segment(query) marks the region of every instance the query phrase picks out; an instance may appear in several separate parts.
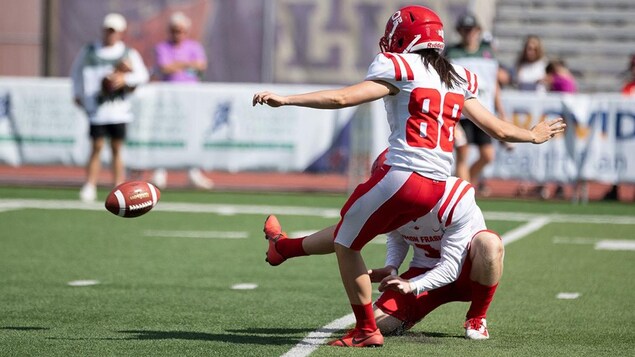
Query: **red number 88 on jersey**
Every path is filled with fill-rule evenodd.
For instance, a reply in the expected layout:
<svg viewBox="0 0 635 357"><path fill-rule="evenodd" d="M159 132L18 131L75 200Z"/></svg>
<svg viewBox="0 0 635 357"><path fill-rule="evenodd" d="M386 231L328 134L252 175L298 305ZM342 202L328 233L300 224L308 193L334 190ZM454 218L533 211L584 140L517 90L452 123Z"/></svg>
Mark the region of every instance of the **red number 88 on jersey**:
<svg viewBox="0 0 635 357"><path fill-rule="evenodd" d="M446 93L442 101L441 94L438 90L430 88L415 88L411 94L408 107L410 115L406 124L406 138L407 142L410 146L430 149L434 149L438 146L445 152L452 152L454 145L454 134L455 126L460 117L464 101L464 96L460 94L450 92Z"/></svg>

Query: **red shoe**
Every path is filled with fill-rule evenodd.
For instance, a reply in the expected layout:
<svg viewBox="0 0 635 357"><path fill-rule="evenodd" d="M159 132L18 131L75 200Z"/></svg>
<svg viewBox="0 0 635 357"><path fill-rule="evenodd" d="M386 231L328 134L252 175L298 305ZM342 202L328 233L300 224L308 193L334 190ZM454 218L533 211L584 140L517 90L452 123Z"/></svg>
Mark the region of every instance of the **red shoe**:
<svg viewBox="0 0 635 357"><path fill-rule="evenodd" d="M344 336L340 338L329 343L330 346L343 347L379 347L383 346L384 338L379 329L369 333L361 330L352 329Z"/></svg>
<svg viewBox="0 0 635 357"><path fill-rule="evenodd" d="M265 238L269 243L268 249L266 253L266 257L265 261L269 263L271 266L275 266L279 265L287 259L277 251L276 247L276 243L281 240L288 238L285 232L282 232L281 227L275 215L269 215L266 220L264 224L264 228Z"/></svg>

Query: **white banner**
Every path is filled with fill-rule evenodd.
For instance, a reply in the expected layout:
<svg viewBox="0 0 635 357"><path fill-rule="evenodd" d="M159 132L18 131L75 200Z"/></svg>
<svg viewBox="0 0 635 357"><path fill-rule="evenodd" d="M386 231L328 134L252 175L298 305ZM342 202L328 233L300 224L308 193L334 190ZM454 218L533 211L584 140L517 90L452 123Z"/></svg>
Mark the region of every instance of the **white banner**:
<svg viewBox="0 0 635 357"><path fill-rule="evenodd" d="M0 79L0 96L5 96L7 116L0 124L0 134L5 142L11 143L12 148L1 146L0 161L11 164L42 164L59 163L67 165L76 165L86 160L88 153L88 120L81 117L81 113L72 103L70 84L67 80L46 80L39 78L15 79Z"/></svg>
<svg viewBox="0 0 635 357"><path fill-rule="evenodd" d="M305 169L331 146L337 135L351 119L355 108L327 111L295 107L273 108L263 106L251 107L252 95L264 87L252 85L219 84L215 85L155 85L147 87L137 95L136 120L131 124L128 144L129 166L135 168L150 168L160 164L173 168L199 166L209 170L226 170L234 172L248 170L300 171ZM286 86L268 86L267 89L283 93L292 93L300 91L322 89L317 87L313 88Z"/></svg>
<svg viewBox="0 0 635 357"><path fill-rule="evenodd" d="M543 182L555 181L562 182L568 182L574 180L576 176L576 168L567 150L565 137L561 136L553 139L549 142L539 145L528 143L518 143L512 144L512 149L508 150L496 141L496 158L492 164L487 167L484 173L484 177L493 177L505 179L517 179L526 181ZM541 121L557 118L562 111L562 100L558 97L545 94L531 94L519 92L506 92L503 101L508 117L515 125L529 129Z"/></svg>
<svg viewBox="0 0 635 357"><path fill-rule="evenodd" d="M153 83L137 89L134 99L135 121L129 125L128 142L125 152L126 166L137 169L200 167L207 170L241 171L252 170L291 172L304 171L331 148L355 115L355 108L327 111L295 107L273 108L251 105L253 93L265 89L284 94L323 89L323 86L306 86L208 83L197 85L184 85ZM616 95L563 95L507 91L502 94L509 118L520 127L530 128L542 120L564 116L569 126L566 134L542 145L517 144L508 152L498 145L495 162L487 167L484 176L540 182L557 181L595 180L610 183L635 181L635 109L635 99ZM84 165L89 155L88 124L84 114L72 104L69 79L17 78L0 77L0 163L13 165L28 164ZM387 146L388 129L383 102L377 101L364 107L357 118L370 121L370 133L356 134L356 146L367 145L371 160ZM352 155L351 150L361 150L357 147L346 150L344 155ZM109 150L104 150L104 162L109 160Z"/></svg>
<svg viewBox="0 0 635 357"><path fill-rule="evenodd" d="M253 93L265 89L262 85L244 84L219 84L183 85L154 83L137 89L134 98L135 121L129 125L125 159L126 166L136 169L200 167L209 170L243 171L247 170L302 171L328 150L354 113L354 108L327 111L296 107L272 108L264 106L251 107ZM84 165L89 155L88 123L82 112L72 105L70 82L65 79L34 79L0 78L0 99L8 97L7 118L0 117L0 162L11 164L49 164ZM323 89L322 87L268 85L266 89L286 93ZM104 150L103 161L109 161L109 150Z"/></svg>
<svg viewBox="0 0 635 357"><path fill-rule="evenodd" d="M521 179L528 179L539 182L552 181L569 182L579 180L593 180L607 183L628 182L635 182L635 159L631 153L635 153L635 98L625 97L619 94L598 94L594 95L576 94L540 94L507 91L503 93L502 99L508 113L516 125L529 128L542 120L563 116L568 124L566 134L542 145L524 144L517 144L514 150L507 152L498 148L496 162L486 173L493 177Z"/></svg>

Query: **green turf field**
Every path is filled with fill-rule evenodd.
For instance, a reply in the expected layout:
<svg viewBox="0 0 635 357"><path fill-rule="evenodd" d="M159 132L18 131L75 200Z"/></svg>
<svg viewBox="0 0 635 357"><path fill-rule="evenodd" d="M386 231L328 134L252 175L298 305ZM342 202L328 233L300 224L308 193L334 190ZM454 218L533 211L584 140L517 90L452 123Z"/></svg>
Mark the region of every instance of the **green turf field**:
<svg viewBox="0 0 635 357"><path fill-rule="evenodd" d="M18 188L0 188L0 356L280 356L290 351L292 355L335 356L633 356L635 341L635 205L595 203L586 206L526 201L480 201L490 228L499 231L504 237L518 239L506 245L505 272L488 315L491 340L478 342L464 340L462 324L468 303L453 303L440 308L402 337L387 337L383 349L341 349L320 345L311 350L317 338L302 340L318 329L327 334L340 332L323 327L350 313L334 256L320 256L289 260L279 267L269 267L264 261L265 244L261 226L268 213L276 213L287 232L312 231L335 223L344 195L235 193L164 192L157 208L141 218L123 219L108 213L101 204L87 205L76 202L77 190ZM369 268L383 266L383 244L369 244L363 251ZM98 285L75 287L67 284L79 280L97 280ZM237 284L256 284L255 290L231 289ZM574 299L558 299L560 293L580 294Z"/></svg>

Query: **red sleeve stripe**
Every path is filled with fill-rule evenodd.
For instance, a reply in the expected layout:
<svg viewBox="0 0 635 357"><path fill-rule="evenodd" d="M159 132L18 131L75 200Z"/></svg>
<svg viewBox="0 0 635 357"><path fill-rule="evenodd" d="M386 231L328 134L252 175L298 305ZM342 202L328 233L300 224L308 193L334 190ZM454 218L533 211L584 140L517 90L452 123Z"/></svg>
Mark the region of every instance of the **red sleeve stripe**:
<svg viewBox="0 0 635 357"><path fill-rule="evenodd" d="M468 87L468 91L472 91L472 77L471 72L464 68L466 76Z"/></svg>
<svg viewBox="0 0 635 357"><path fill-rule="evenodd" d="M406 70L407 78L408 81L410 81L414 80L414 74L410 66L406 60L405 58L404 58L400 55L396 55L401 61L403 64Z"/></svg>
<svg viewBox="0 0 635 357"><path fill-rule="evenodd" d="M472 81L474 80L472 79L476 80L476 78L470 71L465 68L466 77L468 84L468 91L469 91L474 94L476 93L476 83Z"/></svg>
<svg viewBox="0 0 635 357"><path fill-rule="evenodd" d="M448 217L446 221L445 226L448 227L452 222L453 213L458 204L465 194L471 189L472 189L472 185L471 184L467 184L463 189L453 206L448 215Z"/></svg>
<svg viewBox="0 0 635 357"><path fill-rule="evenodd" d="M457 179L445 201L442 205L437 215L438 220L441 224L443 215L454 195L463 181L462 179Z"/></svg>
<svg viewBox="0 0 635 357"><path fill-rule="evenodd" d="M473 76L474 78L474 90L471 92L474 94L476 94L478 89L478 77L475 73Z"/></svg>
<svg viewBox="0 0 635 357"><path fill-rule="evenodd" d="M384 53L384 55L392 61L395 69L395 78L397 81L401 81L402 79L401 69L398 61L393 54L389 53Z"/></svg>

